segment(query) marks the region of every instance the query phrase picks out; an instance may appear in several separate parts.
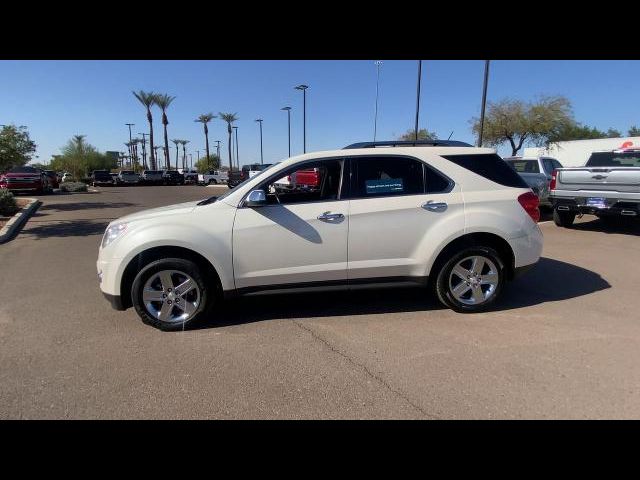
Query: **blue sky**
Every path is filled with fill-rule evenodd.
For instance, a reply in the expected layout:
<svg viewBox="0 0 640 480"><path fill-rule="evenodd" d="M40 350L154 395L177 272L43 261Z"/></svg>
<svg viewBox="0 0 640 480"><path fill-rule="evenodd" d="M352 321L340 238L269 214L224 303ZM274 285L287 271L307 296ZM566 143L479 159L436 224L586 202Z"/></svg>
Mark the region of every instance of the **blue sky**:
<svg viewBox="0 0 640 480"><path fill-rule="evenodd" d="M39 161L47 161L73 134L86 134L88 141L102 151L126 149L123 143L128 140L127 122L135 123L134 132L149 132L144 109L132 95L131 90L152 90L177 96L169 111L169 137L191 140L186 149L196 158L196 150L204 151L204 137L201 125L193 121L200 113L237 112L240 119L237 123L241 164L259 160L259 128L255 118L263 118L265 163L280 160L287 157L287 118L281 107L292 106L292 155L302 153L302 93L292 88L301 82L309 85L307 92L307 151L340 148L350 143L372 139L375 97L376 69L373 61L129 61L0 61L0 123L26 124L38 147ZM636 109L640 102L640 61L514 61L492 61L488 100L511 97L529 100L540 94L563 94L572 101L577 120L605 130L611 126L625 132L630 125L640 124ZM479 114L484 61L431 61L426 59L423 63L420 127L434 131L443 139L453 131L452 138L474 143L468 119ZM417 61L382 60L378 117L378 139L391 139L414 126ZM210 145L220 139L225 153L227 139L225 123L215 118L210 127ZM157 143L163 141L159 110L154 110L154 133Z"/></svg>

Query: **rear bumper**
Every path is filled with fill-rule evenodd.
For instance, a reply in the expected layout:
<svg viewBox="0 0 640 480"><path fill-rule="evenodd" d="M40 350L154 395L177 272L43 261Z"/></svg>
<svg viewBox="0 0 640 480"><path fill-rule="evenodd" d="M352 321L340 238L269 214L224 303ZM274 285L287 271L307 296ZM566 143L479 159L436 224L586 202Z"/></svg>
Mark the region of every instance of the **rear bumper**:
<svg viewBox="0 0 640 480"><path fill-rule="evenodd" d="M560 197L552 198L553 208L562 211L578 214L590 214L600 216L640 216L640 201L621 200L614 198L606 198L605 207L590 206L586 204L586 197L566 198Z"/></svg>

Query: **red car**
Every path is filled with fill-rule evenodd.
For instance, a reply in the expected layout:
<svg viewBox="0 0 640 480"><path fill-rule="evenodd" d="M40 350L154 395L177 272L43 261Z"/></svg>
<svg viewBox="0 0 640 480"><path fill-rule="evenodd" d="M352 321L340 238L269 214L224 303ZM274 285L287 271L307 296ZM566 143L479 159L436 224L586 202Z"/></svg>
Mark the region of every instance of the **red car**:
<svg viewBox="0 0 640 480"><path fill-rule="evenodd" d="M0 175L0 188L5 188L9 190L13 193L32 192L38 194L50 193L54 189L49 177L40 170L33 167L25 166L20 167L16 167Z"/></svg>

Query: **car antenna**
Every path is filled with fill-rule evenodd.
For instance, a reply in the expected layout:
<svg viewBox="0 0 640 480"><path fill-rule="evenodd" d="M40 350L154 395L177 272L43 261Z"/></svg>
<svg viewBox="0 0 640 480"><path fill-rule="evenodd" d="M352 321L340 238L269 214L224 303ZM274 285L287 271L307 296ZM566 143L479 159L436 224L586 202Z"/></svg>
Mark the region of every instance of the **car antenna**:
<svg viewBox="0 0 640 480"><path fill-rule="evenodd" d="M453 135L454 131L452 131L447 140L450 140L451 136Z"/></svg>

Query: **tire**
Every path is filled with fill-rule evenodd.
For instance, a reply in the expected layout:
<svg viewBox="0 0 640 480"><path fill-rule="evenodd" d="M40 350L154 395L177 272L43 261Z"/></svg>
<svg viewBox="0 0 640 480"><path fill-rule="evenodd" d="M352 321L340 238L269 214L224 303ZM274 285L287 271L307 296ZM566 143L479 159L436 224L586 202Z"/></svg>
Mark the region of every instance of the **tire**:
<svg viewBox="0 0 640 480"><path fill-rule="evenodd" d="M481 246L474 246L465 248L451 256L444 264L438 273L434 285L436 295L442 304L459 313L475 313L487 310L498 298L506 280L504 262L499 255L493 248ZM478 275L470 284L453 272L456 267L460 271L471 270L473 263L473 258L483 259L484 265ZM477 290L473 283L477 284L484 299L478 303L474 303L474 294ZM462 290L456 296L455 287L462 286ZM489 275L497 283L488 283Z"/></svg>
<svg viewBox="0 0 640 480"><path fill-rule="evenodd" d="M200 267L195 263L189 260L177 258L167 258L151 262L138 273L132 284L131 291L132 301L134 308L144 323L164 331L176 331L191 328L206 318L220 298L219 291L216 287L217 283L212 279L208 279ZM188 277L195 283L197 291L191 289L187 291L185 297L171 296L173 292L169 292L160 277L167 278L165 274L169 271L173 272L170 276L173 288ZM146 305L143 296L145 285L159 295L165 294L166 300L152 301L150 307ZM185 300L191 302L191 308L195 308L185 320L180 319L180 313L185 314L178 302L184 305ZM163 307L169 317L161 319ZM154 316L154 311L159 313Z"/></svg>
<svg viewBox="0 0 640 480"><path fill-rule="evenodd" d="M571 212L559 212L556 208L553 211L553 219L554 223L558 226L567 228L571 227L575 219L576 214Z"/></svg>

